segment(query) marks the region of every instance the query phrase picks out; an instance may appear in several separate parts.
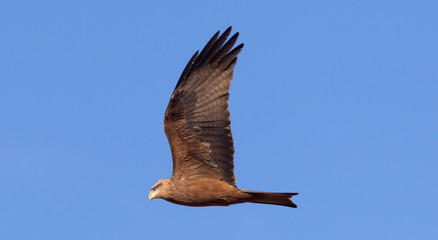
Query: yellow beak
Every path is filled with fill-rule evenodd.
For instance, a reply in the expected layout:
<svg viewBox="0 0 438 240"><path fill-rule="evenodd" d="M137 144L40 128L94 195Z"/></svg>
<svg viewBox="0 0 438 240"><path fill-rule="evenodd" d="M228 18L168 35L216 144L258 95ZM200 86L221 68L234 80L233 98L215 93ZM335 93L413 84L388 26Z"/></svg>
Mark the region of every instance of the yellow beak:
<svg viewBox="0 0 438 240"><path fill-rule="evenodd" d="M149 194L148 198L150 202L154 197L151 195L153 194Z"/></svg>

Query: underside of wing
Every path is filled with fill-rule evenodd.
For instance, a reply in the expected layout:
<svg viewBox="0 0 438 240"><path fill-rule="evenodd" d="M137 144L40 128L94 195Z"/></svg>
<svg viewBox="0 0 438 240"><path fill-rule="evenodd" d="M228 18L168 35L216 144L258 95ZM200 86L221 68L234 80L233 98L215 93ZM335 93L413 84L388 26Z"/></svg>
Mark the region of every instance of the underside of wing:
<svg viewBox="0 0 438 240"><path fill-rule="evenodd" d="M176 86L166 111L164 122L164 128L170 144L173 158L173 177L178 176L194 178L210 177L219 178L234 186L235 182L233 157L234 151L233 142L230 125L230 114L228 110L228 104L230 84L233 77L233 69L236 63L238 54L242 49L243 43L231 50L237 39L239 33L235 34L226 42L231 30L231 26L219 37L219 31L215 34L200 53L196 52L185 68Z"/></svg>

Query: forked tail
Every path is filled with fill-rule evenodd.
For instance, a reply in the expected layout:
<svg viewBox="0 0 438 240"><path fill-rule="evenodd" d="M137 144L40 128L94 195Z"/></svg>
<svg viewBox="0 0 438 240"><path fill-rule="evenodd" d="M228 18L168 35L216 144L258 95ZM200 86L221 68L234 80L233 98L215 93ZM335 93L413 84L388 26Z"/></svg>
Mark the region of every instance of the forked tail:
<svg viewBox="0 0 438 240"><path fill-rule="evenodd" d="M248 202L266 204L280 205L295 208L297 208L297 206L290 198L294 196L299 194L297 193L281 193L261 192L255 191L243 190L243 192L250 194L254 197L253 198L248 200Z"/></svg>

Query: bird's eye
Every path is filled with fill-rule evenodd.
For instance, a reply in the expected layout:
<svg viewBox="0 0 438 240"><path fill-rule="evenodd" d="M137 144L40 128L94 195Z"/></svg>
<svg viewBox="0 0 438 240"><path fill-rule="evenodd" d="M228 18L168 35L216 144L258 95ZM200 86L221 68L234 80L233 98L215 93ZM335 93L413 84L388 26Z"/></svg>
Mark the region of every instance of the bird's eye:
<svg viewBox="0 0 438 240"><path fill-rule="evenodd" d="M158 184L152 187L151 191L155 191L163 184L161 183L159 184Z"/></svg>

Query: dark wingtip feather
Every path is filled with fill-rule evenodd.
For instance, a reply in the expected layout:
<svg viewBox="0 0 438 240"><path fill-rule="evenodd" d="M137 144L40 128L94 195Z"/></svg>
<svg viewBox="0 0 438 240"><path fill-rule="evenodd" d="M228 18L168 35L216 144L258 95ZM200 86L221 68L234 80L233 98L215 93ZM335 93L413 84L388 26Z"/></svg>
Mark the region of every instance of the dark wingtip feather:
<svg viewBox="0 0 438 240"><path fill-rule="evenodd" d="M225 58L229 56L234 56L232 55L236 56L238 55L244 46L244 44L242 43L240 44L228 53L226 57Z"/></svg>
<svg viewBox="0 0 438 240"><path fill-rule="evenodd" d="M234 45L240 33L236 32L227 42L227 39L231 32L233 26L229 26L220 36L220 31L217 31L211 38L202 50L201 52L197 51L192 57L185 67L175 88L177 88L184 82L194 69L203 66L204 63L217 61L224 69L228 69L231 65L235 63L237 59L237 56L245 44L242 43L230 51Z"/></svg>
<svg viewBox="0 0 438 240"><path fill-rule="evenodd" d="M232 28L232 26L229 26L224 32L222 35L223 36L224 35L228 37L231 32Z"/></svg>
<svg viewBox="0 0 438 240"><path fill-rule="evenodd" d="M211 61L213 61L220 60L223 56L227 54L234 45L236 42L239 35L239 33L237 32L223 45L211 59Z"/></svg>
<svg viewBox="0 0 438 240"><path fill-rule="evenodd" d="M207 53L215 43L217 40L220 33L220 31L217 31L205 46L202 50L195 62L194 65L199 65L203 60Z"/></svg>
<svg viewBox="0 0 438 240"><path fill-rule="evenodd" d="M220 50L230 34L231 30L231 28L226 29L224 32L213 44L202 59L199 59L199 65L201 65L205 63L210 62L216 54L217 51L221 51Z"/></svg>
<svg viewBox="0 0 438 240"><path fill-rule="evenodd" d="M220 63L223 67L224 65L226 69L233 64L237 60L237 56L241 51L244 45L245 44L241 43L221 59L220 58Z"/></svg>

